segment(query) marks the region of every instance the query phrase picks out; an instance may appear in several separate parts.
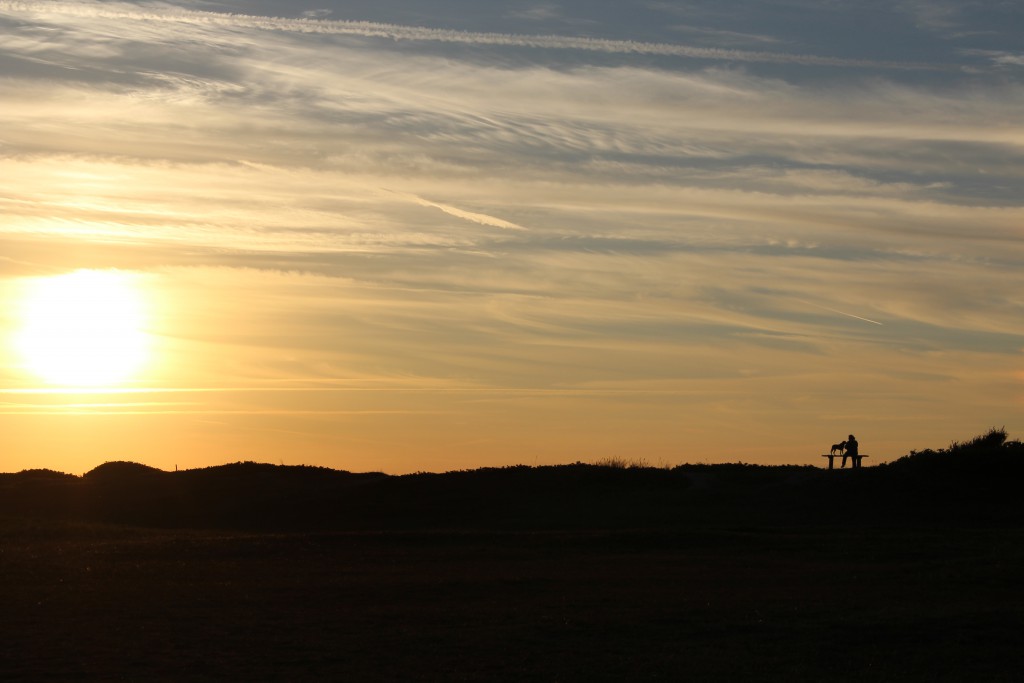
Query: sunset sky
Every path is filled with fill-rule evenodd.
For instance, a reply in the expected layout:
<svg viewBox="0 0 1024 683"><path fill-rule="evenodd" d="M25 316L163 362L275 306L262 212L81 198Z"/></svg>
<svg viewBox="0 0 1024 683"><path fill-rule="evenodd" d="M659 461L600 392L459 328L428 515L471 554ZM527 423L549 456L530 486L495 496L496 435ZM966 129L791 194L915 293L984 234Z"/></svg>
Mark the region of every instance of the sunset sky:
<svg viewBox="0 0 1024 683"><path fill-rule="evenodd" d="M0 472L42 467L79 474L109 460L131 460L168 470L246 460L395 473L623 458L658 465L698 462L822 464L818 455L852 432L875 463L1003 427L1016 439L1024 429L1024 3L999 1L665 0L387 0L104 2L0 1Z"/></svg>

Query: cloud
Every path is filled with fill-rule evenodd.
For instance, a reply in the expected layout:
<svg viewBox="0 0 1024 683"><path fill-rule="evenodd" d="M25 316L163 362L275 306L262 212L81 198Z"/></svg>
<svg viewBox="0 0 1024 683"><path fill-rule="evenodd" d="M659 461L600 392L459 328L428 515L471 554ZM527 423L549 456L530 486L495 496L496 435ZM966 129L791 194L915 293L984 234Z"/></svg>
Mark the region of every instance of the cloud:
<svg viewBox="0 0 1024 683"><path fill-rule="evenodd" d="M721 429L742 414L764 428L797 418L889 420L889 414L966 416L1008 403L1005 385L987 384L1018 362L1024 331L1020 183L1024 166L1023 89L1012 77L1013 51L953 55L955 65L1003 61L1007 66L972 72L878 68L881 62L831 64L795 55L698 51L691 45L450 31L390 24L228 15L122 3L0 3L0 18L19 42L0 55L11 68L0 82L0 289L23 277L82 267L115 267L149 272L165 366L154 370L151 387L197 390L196 416L217 414L242 432L272 423L315 431L343 422L357 437L330 431L331 444L399 442L401 417L423 416L416 448L433 438L439 453L461 429L522 452L522 423L539 425L531 447L563 447L594 423L619 426L688 420L686 430ZM751 25L708 22L704 37L727 46ZM851 387L838 404L834 386Z"/></svg>
<svg viewBox="0 0 1024 683"><path fill-rule="evenodd" d="M898 8L913 18L917 25L928 30L939 32L947 32L956 27L964 4L947 0L901 0L897 4Z"/></svg>
<svg viewBox="0 0 1024 683"><path fill-rule="evenodd" d="M750 62L860 68L928 70L947 68L940 65L917 63L850 59L821 56L697 47L681 45L554 35L522 35L452 30L360 21L347 21L306 18L284 18L175 9L162 11L149 7L142 9L126 3L79 3L49 2L43 5L15 0L1 0L0 11L32 17L68 17L212 27L378 38L400 41L414 41L564 50L577 50L610 54L667 56L719 61Z"/></svg>
<svg viewBox="0 0 1024 683"><path fill-rule="evenodd" d="M962 51L963 55L978 56L990 60L994 65L1005 67L1024 67L1024 53L992 50L971 49Z"/></svg>
<svg viewBox="0 0 1024 683"><path fill-rule="evenodd" d="M404 195L416 203L422 206L426 206L438 209L445 213L461 219L485 225L512 230L524 230L527 229L514 223L492 216L485 214L463 210L449 205L431 201L414 195Z"/></svg>
<svg viewBox="0 0 1024 683"><path fill-rule="evenodd" d="M679 33L695 35L730 44L777 44L783 42L780 38L769 35L757 34L678 24L671 26L672 30Z"/></svg>
<svg viewBox="0 0 1024 683"><path fill-rule="evenodd" d="M539 4L533 6L509 11L507 16L520 19L525 19L531 21L548 21L562 17L561 9L558 6L549 4Z"/></svg>
<svg viewBox="0 0 1024 683"><path fill-rule="evenodd" d="M301 16L304 18L317 20L324 19L332 14L334 10L328 9L314 9L302 11Z"/></svg>

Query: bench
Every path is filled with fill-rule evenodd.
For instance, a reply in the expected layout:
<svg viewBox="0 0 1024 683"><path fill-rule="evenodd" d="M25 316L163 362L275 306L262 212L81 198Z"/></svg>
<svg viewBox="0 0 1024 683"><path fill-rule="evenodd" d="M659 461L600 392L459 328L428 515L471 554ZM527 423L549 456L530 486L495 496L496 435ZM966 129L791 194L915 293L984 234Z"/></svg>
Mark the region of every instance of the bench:
<svg viewBox="0 0 1024 683"><path fill-rule="evenodd" d="M828 469L830 470L834 469L834 458L840 458L847 457L852 460L852 468L861 468L861 460L870 456L863 454L854 455L830 454L822 454L821 457L829 458Z"/></svg>

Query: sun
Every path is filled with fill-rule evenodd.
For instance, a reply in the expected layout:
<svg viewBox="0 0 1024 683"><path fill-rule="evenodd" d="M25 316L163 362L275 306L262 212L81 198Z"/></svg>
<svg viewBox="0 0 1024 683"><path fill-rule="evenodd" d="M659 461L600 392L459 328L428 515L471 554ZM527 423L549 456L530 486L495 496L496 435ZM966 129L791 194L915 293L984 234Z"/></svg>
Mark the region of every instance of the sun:
<svg viewBox="0 0 1024 683"><path fill-rule="evenodd" d="M149 359L149 336L145 330L146 317L145 302L139 287L137 275L118 271L81 270L62 275L35 279L28 282L19 302L18 313L20 328L14 334L14 346L26 370L48 384L71 387L111 387L132 380Z"/></svg>

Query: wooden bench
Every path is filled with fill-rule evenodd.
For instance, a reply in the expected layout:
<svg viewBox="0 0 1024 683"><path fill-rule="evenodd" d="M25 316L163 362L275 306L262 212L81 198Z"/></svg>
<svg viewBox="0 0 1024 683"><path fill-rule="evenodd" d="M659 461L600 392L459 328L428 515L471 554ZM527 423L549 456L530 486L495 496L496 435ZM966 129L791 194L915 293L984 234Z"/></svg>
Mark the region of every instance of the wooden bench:
<svg viewBox="0 0 1024 683"><path fill-rule="evenodd" d="M829 458L828 469L830 470L834 469L834 459L846 457L852 459L852 468L861 468L861 460L870 456L863 454L854 455L830 454L822 454L821 457Z"/></svg>

